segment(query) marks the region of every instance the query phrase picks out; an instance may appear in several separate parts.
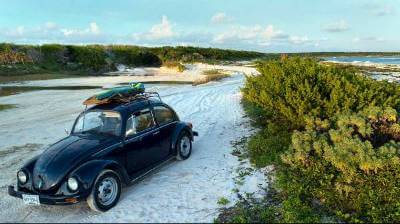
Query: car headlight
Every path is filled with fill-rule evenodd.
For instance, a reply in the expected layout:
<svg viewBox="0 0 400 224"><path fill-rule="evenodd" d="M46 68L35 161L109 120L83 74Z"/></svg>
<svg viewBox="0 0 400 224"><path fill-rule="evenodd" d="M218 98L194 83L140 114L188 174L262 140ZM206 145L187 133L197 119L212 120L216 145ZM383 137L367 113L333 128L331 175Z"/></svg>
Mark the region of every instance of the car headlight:
<svg viewBox="0 0 400 224"><path fill-rule="evenodd" d="M18 180L21 184L25 184L27 182L28 178L27 174L23 171L21 169L19 172L18 170L17 176Z"/></svg>
<svg viewBox="0 0 400 224"><path fill-rule="evenodd" d="M70 190L75 191L78 189L79 185L77 179L73 177L70 177L67 182L67 185Z"/></svg>

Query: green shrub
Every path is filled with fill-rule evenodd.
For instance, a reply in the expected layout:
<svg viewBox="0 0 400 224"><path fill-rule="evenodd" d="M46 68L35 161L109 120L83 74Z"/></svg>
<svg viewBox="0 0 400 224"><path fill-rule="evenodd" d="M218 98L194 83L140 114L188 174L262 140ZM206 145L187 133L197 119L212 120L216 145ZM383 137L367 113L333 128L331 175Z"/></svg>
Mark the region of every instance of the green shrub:
<svg viewBox="0 0 400 224"><path fill-rule="evenodd" d="M281 157L286 166L286 170L280 180L289 194L297 195L309 202L316 198L320 203L334 211L344 219L350 221L383 222L400 222L400 126L399 115L395 109L373 107L357 113L339 115L332 121L310 118L306 119L306 126L304 131L295 131L292 137L292 144L289 150Z"/></svg>
<svg viewBox="0 0 400 224"><path fill-rule="evenodd" d="M263 128L267 126L269 122L268 121L268 117L269 119L272 115L266 111L265 112L262 108L247 100L243 98L242 97L241 103L247 117L249 117L252 125L256 127Z"/></svg>
<svg viewBox="0 0 400 224"><path fill-rule="evenodd" d="M66 54L67 52L65 47L61 45L55 44L46 44L48 45L44 45L40 46L40 51L42 55L42 62L51 64L55 63L59 63L62 64L66 62L67 58L66 59Z"/></svg>
<svg viewBox="0 0 400 224"><path fill-rule="evenodd" d="M230 202L227 198L223 197L222 197L218 199L217 204L219 205L223 205L224 206L230 203Z"/></svg>
<svg viewBox="0 0 400 224"><path fill-rule="evenodd" d="M79 64L84 68L89 69L95 71L99 71L104 68L108 66L108 64L106 58L106 53L104 47L100 46L92 45L88 46L67 46L68 49L71 55L71 61Z"/></svg>
<svg viewBox="0 0 400 224"><path fill-rule="evenodd" d="M243 90L245 111L257 123L261 130L248 139L247 149L250 160L257 166L274 164L277 172L276 181L280 194L280 222L318 222L326 219L335 220L337 216L346 221L383 222L400 222L400 124L397 112L400 108L398 84L376 81L359 74L356 69L322 65L311 59L283 57L280 61L261 62L258 66L261 75L248 78ZM244 221L252 217L242 217Z"/></svg>
<svg viewBox="0 0 400 224"><path fill-rule="evenodd" d="M178 66L178 71L181 72L185 71L186 69L186 67L182 64L180 63Z"/></svg>
<svg viewBox="0 0 400 224"><path fill-rule="evenodd" d="M168 68L176 68L179 72L183 72L186 69L184 65L179 62L175 61L167 61L163 63L163 67L164 66Z"/></svg>
<svg viewBox="0 0 400 224"><path fill-rule="evenodd" d="M185 47L181 46L173 47L165 46L167 47L160 47L152 48L149 50L159 56L162 61L179 61L186 62L205 61L209 61L209 60L213 61L218 60L218 61L225 60L248 60L263 57L267 55L267 54L256 52L228 50L211 48L189 47L191 46Z"/></svg>
<svg viewBox="0 0 400 224"><path fill-rule="evenodd" d="M235 207L229 208L222 210L218 217L213 221L216 223L275 223L282 222L280 218L276 215L280 211L275 207L266 205L258 203L252 203L250 207L248 202L239 202Z"/></svg>
<svg viewBox="0 0 400 224"><path fill-rule="evenodd" d="M114 60L115 63L127 65L131 66L135 66L139 65L138 61L139 57L139 53L140 51L138 48L126 46L110 46L109 49L113 56L112 56Z"/></svg>
<svg viewBox="0 0 400 224"><path fill-rule="evenodd" d="M0 111L5 110L11 109L16 107L16 105L12 104L0 104Z"/></svg>
<svg viewBox="0 0 400 224"><path fill-rule="evenodd" d="M147 51L140 53L140 54L142 65L147 66L161 66L162 62L160 58L156 55L153 53L149 51Z"/></svg>
<svg viewBox="0 0 400 224"><path fill-rule="evenodd" d="M10 45L2 45L0 49L0 65L5 65L22 64L31 63L33 62L32 58L27 55L26 54L25 52L21 52L13 50Z"/></svg>
<svg viewBox="0 0 400 224"><path fill-rule="evenodd" d="M113 59L114 63L123 64L131 66L160 66L161 62L161 61L158 57L158 56L142 48L133 46L121 46L115 45L117 46L109 46L109 49L113 55Z"/></svg>
<svg viewBox="0 0 400 224"><path fill-rule="evenodd" d="M301 58L289 58L281 60L277 60L259 63L258 68L261 74L257 76L249 76L243 89L245 99L254 103L266 111L270 111L276 119L288 121L294 129L305 127L305 115L319 117L323 119L329 118L341 112L358 111L366 107L375 105L384 106L390 106L400 110L400 88L398 85L386 82L378 82L369 78L356 74L355 70L339 68L337 67L320 65L316 60Z"/></svg>
<svg viewBox="0 0 400 224"><path fill-rule="evenodd" d="M250 161L257 167L264 167L268 165L275 164L280 162L280 155L286 151L290 143L291 134L288 130L287 126L270 122L266 128L262 129L258 132L252 136L250 138L247 143L247 147L249 155Z"/></svg>

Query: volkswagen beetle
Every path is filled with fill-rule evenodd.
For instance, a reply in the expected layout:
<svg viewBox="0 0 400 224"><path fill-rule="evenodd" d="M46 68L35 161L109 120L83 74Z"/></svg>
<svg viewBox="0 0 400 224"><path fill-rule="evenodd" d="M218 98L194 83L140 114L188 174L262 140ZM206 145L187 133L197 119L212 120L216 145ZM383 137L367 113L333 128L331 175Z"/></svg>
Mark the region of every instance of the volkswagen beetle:
<svg viewBox="0 0 400 224"><path fill-rule="evenodd" d="M160 99L148 98L144 98L125 103L111 103L93 106L81 113L75 121L71 132L67 137L53 144L41 154L27 162L17 173L17 187L9 186L8 191L9 195L23 199L25 204L41 204L62 205L73 204L82 201L86 201L92 210L104 212L116 205L120 197L122 185L128 185L144 176L172 159L185 160L190 156L192 148L192 142L197 133L192 130L192 124L180 121L175 111Z"/></svg>

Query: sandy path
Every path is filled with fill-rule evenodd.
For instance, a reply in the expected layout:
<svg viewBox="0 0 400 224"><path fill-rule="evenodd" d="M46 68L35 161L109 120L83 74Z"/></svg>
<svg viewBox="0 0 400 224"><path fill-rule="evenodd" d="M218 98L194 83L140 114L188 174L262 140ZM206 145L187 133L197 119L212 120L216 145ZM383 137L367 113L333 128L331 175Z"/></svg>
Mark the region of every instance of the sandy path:
<svg viewBox="0 0 400 224"><path fill-rule="evenodd" d="M183 73L179 73L171 69L159 68L144 68L144 73L151 74L151 76L135 75L132 73L122 73L118 76L107 76L91 77L71 78L47 80L26 81L20 82L13 82L5 84L1 84L0 86L40 86L44 87L59 86L90 86L111 87L118 84L124 83L128 83L133 81L140 82L178 82L191 83L204 78L203 72L207 70L214 70L212 69L224 70L228 72L239 72L248 75L258 74L258 71L252 67L229 65L212 65L200 63L193 64L186 64L186 69Z"/></svg>
<svg viewBox="0 0 400 224"><path fill-rule="evenodd" d="M70 91L44 91L27 93L0 98L1 103L14 103L25 104L18 108L6 111L0 112L0 151L2 175L0 181L1 188L0 215L0 221L35 222L212 222L216 216L218 207L217 200L223 196L231 200L236 199L232 191L235 186L233 178L237 175L236 169L239 165L237 158L231 155L232 147L230 142L237 139L247 133L249 127L243 116L243 112L239 103L240 99L239 89L243 82L243 75L237 74L221 82L205 84L195 87L189 85L164 87L152 87L162 95L163 100L174 107L182 120L191 121L200 135L195 141L192 156L186 161L172 163L140 182L123 190L119 204L110 211L100 214L90 211L84 202L77 205L60 207L52 206L41 206L33 207L23 205L22 201L9 197L6 193L6 185L14 182L15 172L25 159L31 157L41 151L42 146L50 143L66 135L63 129L72 125L73 119L82 109L80 102L96 90ZM251 186L247 189L244 185L242 191L255 191L254 186L264 182L263 175L256 173L250 177ZM24 145L20 148L13 148L12 145Z"/></svg>

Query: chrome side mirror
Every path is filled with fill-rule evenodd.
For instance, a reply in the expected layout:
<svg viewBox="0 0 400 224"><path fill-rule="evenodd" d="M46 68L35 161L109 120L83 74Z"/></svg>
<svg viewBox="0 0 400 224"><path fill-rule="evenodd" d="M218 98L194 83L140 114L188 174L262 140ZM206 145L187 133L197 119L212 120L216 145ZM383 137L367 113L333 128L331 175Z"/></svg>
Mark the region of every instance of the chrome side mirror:
<svg viewBox="0 0 400 224"><path fill-rule="evenodd" d="M68 135L69 135L69 130L68 132L67 128L64 128L65 133Z"/></svg>

